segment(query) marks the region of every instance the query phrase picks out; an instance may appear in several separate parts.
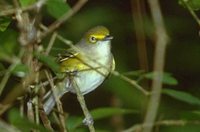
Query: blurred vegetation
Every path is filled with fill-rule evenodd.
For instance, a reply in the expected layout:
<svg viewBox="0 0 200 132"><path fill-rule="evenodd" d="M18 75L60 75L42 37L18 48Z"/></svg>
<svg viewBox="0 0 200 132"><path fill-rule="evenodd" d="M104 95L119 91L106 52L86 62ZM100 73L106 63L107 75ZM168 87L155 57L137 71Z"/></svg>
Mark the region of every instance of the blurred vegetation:
<svg viewBox="0 0 200 132"><path fill-rule="evenodd" d="M161 0L160 4L170 41L167 46L164 76L162 80L163 84L163 89L158 113L154 131L165 132L196 132L200 131L200 80L199 76L200 72L200 60L199 27L197 19L193 19L191 12L199 14L200 4L200 0L189 0L184 3L183 0L172 0L174 1ZM7 1L1 0L0 3L0 93L1 104L0 111L7 107L4 101L7 96L12 105L1 114L0 129L7 131L49 131L45 127L40 118L36 121L37 117L34 116L34 122L27 114L27 102L40 94L37 90L29 89L23 89L22 82L30 80L36 76L32 70L31 65L25 62L25 56L32 56L35 63L40 62L41 69L52 69L52 75L56 74L57 65L54 61L57 54L64 52L69 47L63 42L58 39L56 39L48 56L43 54L49 44L52 34L42 39L32 50L31 55L27 53L27 45L22 45L19 38L21 31L18 24L15 13L7 15L1 15L3 11L15 9L15 2L8 0ZM56 32L68 40L74 43L78 42L85 31L94 26L101 25L108 27L114 37L112 44L112 51L114 55L116 63L116 70L128 77L134 80L145 89L151 91L151 82L153 77L156 73L152 71L155 44L154 46L155 39L154 26L149 9L148 2L143 0L142 4L143 10L142 16L143 18L146 47L146 51L149 70L143 69L140 66L137 46L139 45L135 36L135 27L137 20L133 21L133 14L132 10L131 1L111 0L97 0L93 1L89 1L74 15L57 29ZM138 124L142 124L145 116L148 101L148 97L127 82L115 76L110 76L99 88L85 96L87 105L94 119L96 131L122 131ZM59 19L62 15L71 10L76 1L72 0L65 2L62 0L48 0L39 13L34 10L27 11L31 18L37 16L39 21L47 26ZM75 95L68 92L61 100L65 114L65 122L68 131L88 131L86 127L82 124L83 114ZM56 120L55 115L52 114L48 117L55 131L60 131L59 121ZM25 8L37 2L37 0L15 0L20 2L18 6ZM39 84L44 80L41 76L42 80L33 80L31 85ZM5 123L9 126L5 129L3 123ZM13 95L18 95L23 96L18 98ZM11 91L15 88L15 92Z"/></svg>

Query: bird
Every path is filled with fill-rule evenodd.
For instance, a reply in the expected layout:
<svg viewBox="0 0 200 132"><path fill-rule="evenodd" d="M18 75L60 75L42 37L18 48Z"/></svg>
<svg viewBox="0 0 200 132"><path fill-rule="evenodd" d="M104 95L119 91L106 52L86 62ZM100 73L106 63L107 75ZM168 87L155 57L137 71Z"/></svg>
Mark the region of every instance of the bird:
<svg viewBox="0 0 200 132"><path fill-rule="evenodd" d="M111 40L114 38L110 34L109 30L104 26L97 26L88 30L77 44L75 44L76 50L73 48L68 49L66 52L58 57L59 68L59 72L65 75L64 79L59 83L55 84L54 89L54 95L52 91L45 95L44 98L44 103L43 107L46 114L49 114L52 110L55 105L56 101L55 100L55 96L59 98L61 98L66 92L76 93L75 87L78 87L83 95L89 93L99 87L115 68L115 61L113 55L111 51Z"/></svg>

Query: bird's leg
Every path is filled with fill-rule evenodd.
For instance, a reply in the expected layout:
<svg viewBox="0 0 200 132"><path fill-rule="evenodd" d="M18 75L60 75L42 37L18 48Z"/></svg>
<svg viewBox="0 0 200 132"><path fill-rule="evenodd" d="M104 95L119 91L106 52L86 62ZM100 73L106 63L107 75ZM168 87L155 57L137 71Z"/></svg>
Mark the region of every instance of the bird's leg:
<svg viewBox="0 0 200 132"><path fill-rule="evenodd" d="M67 71L66 73L68 77L72 78L76 76L77 76L77 75L79 71L78 70L75 70L71 71Z"/></svg>

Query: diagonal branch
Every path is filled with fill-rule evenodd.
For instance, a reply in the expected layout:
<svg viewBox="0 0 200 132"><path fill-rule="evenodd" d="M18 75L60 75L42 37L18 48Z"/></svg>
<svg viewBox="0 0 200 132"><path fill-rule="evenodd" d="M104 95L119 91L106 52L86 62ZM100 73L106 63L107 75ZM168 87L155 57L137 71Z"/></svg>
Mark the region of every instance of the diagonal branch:
<svg viewBox="0 0 200 132"><path fill-rule="evenodd" d="M47 30L42 34L41 35L39 38L39 40L43 39L45 37L49 34L56 30L58 27L71 17L78 12L81 8L87 1L88 0L79 0L72 9L67 12L60 18L48 27L48 30Z"/></svg>
<svg viewBox="0 0 200 132"><path fill-rule="evenodd" d="M180 1L185 5L192 16L196 21L200 27L200 20L197 15L192 8L188 5L187 1L183 0Z"/></svg>
<svg viewBox="0 0 200 132"><path fill-rule="evenodd" d="M84 97L80 90L80 89L76 83L73 79L72 77L72 80L75 85L74 88L76 92L77 98L79 102L85 117L85 119L83 121L84 124L88 126L90 132L95 132L95 129L93 125L94 122L92 117L86 105Z"/></svg>
<svg viewBox="0 0 200 132"><path fill-rule="evenodd" d="M162 121L158 121L154 123L154 126L182 126L190 124L196 125L200 125L200 120L193 120L189 121L185 120L160 120ZM141 130L144 126L144 124L136 124L131 127L127 129L122 131L123 132L137 132L141 131Z"/></svg>

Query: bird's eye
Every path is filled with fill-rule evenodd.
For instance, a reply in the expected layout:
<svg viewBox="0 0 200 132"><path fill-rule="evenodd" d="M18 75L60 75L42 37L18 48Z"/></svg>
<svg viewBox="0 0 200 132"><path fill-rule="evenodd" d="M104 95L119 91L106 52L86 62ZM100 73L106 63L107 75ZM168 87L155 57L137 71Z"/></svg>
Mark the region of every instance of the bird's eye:
<svg viewBox="0 0 200 132"><path fill-rule="evenodd" d="M91 36L90 38L90 42L94 43L98 40L93 36Z"/></svg>

